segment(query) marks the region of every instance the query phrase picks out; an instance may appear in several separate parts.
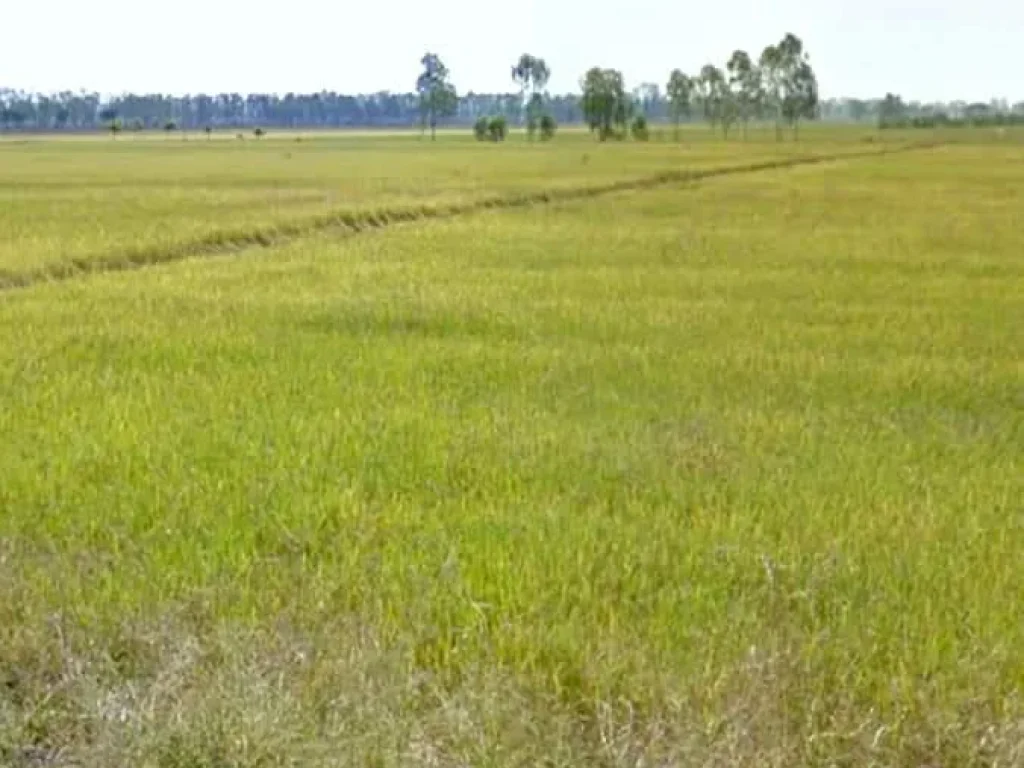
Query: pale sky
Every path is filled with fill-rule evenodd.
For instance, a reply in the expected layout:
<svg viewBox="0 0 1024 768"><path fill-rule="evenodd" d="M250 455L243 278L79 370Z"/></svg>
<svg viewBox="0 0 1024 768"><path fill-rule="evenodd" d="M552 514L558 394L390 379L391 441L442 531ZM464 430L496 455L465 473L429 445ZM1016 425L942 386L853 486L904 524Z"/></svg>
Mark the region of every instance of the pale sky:
<svg viewBox="0 0 1024 768"><path fill-rule="evenodd" d="M737 46L755 54L789 30L803 38L817 71L823 96L877 97L891 90L910 100L1024 100L1024 3L1014 0L745 0L688 3L681 0L515 0L501 4L479 0L362 0L353 3L339 0L10 0L0 15L0 86L43 92L84 89L111 95L127 91L172 93L339 91L346 93L412 90L421 54L428 50L441 54L459 91L513 91L508 70L521 52L544 56L553 71L549 91L577 91L580 75L593 64L621 69L631 87L647 80L663 85L675 66L693 74L708 61L722 65Z"/></svg>

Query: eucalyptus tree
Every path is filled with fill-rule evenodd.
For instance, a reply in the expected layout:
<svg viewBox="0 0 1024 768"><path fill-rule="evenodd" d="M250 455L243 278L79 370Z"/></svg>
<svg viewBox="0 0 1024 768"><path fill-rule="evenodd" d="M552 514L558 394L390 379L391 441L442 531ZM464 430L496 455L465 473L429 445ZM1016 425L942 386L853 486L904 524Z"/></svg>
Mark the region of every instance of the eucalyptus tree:
<svg viewBox="0 0 1024 768"><path fill-rule="evenodd" d="M420 59L423 70L416 82L416 89L419 99L420 112L422 124L430 127L432 141L436 139L436 127L439 119L454 114L459 102L455 88L450 81L450 73L438 55L428 52Z"/></svg>
<svg viewBox="0 0 1024 768"><path fill-rule="evenodd" d="M816 116L819 97L817 79L801 40L789 32L777 45L771 45L765 48L759 60L765 100L774 117L777 137L781 139L783 123L787 123L793 128L794 136L798 136L800 119L812 119Z"/></svg>
<svg viewBox="0 0 1024 768"><path fill-rule="evenodd" d="M682 117L689 117L691 109L691 102L694 89L694 81L679 69L674 69L671 74L666 89L667 97L669 101L671 114L675 127L675 139L679 140L679 125Z"/></svg>
<svg viewBox="0 0 1024 768"><path fill-rule="evenodd" d="M542 92L550 79L551 71L544 59L523 53L511 70L512 79L520 88L520 96L529 136L532 138L537 129L539 119L543 113L543 99Z"/></svg>
<svg viewBox="0 0 1024 768"><path fill-rule="evenodd" d="M696 90L698 98L702 106L704 118L713 129L726 117L728 94L727 82L724 74L720 68L712 64L707 64L701 70L696 83Z"/></svg>
<svg viewBox="0 0 1024 768"><path fill-rule="evenodd" d="M749 121L760 112L761 103L763 98L761 72L746 51L736 50L730 58L726 68L729 75L729 88L737 109L738 117L743 126L744 139L747 135Z"/></svg>
<svg viewBox="0 0 1024 768"><path fill-rule="evenodd" d="M618 70L593 67L585 75L581 82L582 97L581 102L583 114L591 131L596 131L602 141L618 133L624 134L629 117L630 109L629 99L626 93L623 75Z"/></svg>

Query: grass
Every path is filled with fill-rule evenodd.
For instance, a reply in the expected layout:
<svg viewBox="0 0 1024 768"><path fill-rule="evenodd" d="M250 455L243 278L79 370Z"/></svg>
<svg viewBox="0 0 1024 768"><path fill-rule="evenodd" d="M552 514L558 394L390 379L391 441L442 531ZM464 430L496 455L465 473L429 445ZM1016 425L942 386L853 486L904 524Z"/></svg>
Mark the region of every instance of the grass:
<svg viewBox="0 0 1024 768"><path fill-rule="evenodd" d="M59 141L0 142L0 159L7 180L0 182L0 282L16 283L20 277L103 261L151 261L168 251L212 248L316 228L322 221L424 211L547 190L577 189L672 172L682 172L800 156L865 150L843 132L825 134L820 140L798 144L759 140L722 144L701 131L691 131L684 145L663 141L596 148L587 134L570 132L555 145L528 146L522 139L500 147L481 145L462 135L443 135L436 146L409 136L292 136L240 142L130 138ZM899 146L908 136L898 133L878 145Z"/></svg>
<svg viewBox="0 0 1024 768"><path fill-rule="evenodd" d="M1019 765L1024 759L1024 633L1019 549L1024 533L1024 336L1024 234L1014 225L1024 202L1024 155L1018 145L965 144L921 152L716 178L689 185L430 222L338 240L323 233L221 259L193 259L132 273L102 274L0 294L0 763L103 766L432 765ZM606 148L627 177L631 148ZM543 151L576 165L579 147ZM482 149L448 148L422 165Z"/></svg>

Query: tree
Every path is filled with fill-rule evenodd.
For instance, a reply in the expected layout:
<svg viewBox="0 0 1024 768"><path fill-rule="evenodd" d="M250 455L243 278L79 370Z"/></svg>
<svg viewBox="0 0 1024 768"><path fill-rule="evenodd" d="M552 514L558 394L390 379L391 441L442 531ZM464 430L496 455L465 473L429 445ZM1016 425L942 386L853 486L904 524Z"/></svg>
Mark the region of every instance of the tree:
<svg viewBox="0 0 1024 768"><path fill-rule="evenodd" d="M20 129L26 121L26 114L22 110L9 108L4 111L4 122L8 127L12 126L16 129Z"/></svg>
<svg viewBox="0 0 1024 768"><path fill-rule="evenodd" d="M436 127L439 118L454 114L458 101L456 90L449 80L449 72L438 55L428 52L420 59L424 70L417 80L416 89L419 96L421 117L424 125L429 123L432 140L436 140Z"/></svg>
<svg viewBox="0 0 1024 768"><path fill-rule="evenodd" d="M488 132L492 141L499 142L504 141L507 134L507 119L503 116L499 115L491 118L488 124Z"/></svg>
<svg viewBox="0 0 1024 768"><path fill-rule="evenodd" d="M795 138L799 138L799 124L801 119L812 120L816 118L819 99L817 79L809 61L804 59L797 63L789 79L786 97L783 104L783 114L793 129Z"/></svg>
<svg viewBox="0 0 1024 768"><path fill-rule="evenodd" d="M540 129L541 139L546 141L553 138L557 129L557 125L555 120L552 115L545 113L540 117Z"/></svg>
<svg viewBox="0 0 1024 768"><path fill-rule="evenodd" d="M507 132L507 122L504 116L499 115L494 117L480 116L474 124L474 134L478 141L485 141L500 142L505 139Z"/></svg>
<svg viewBox="0 0 1024 768"><path fill-rule="evenodd" d="M782 123L787 122L794 128L794 136L798 136L799 120L803 118L812 119L816 116L818 101L818 87L816 77L801 40L791 33L787 33L779 44L765 48L759 61L763 79L765 96L775 117L777 139L781 139Z"/></svg>
<svg viewBox="0 0 1024 768"><path fill-rule="evenodd" d="M850 99L847 104L848 115L851 120L855 122L862 122L868 115L870 111L870 107L868 103L860 99Z"/></svg>
<svg viewBox="0 0 1024 768"><path fill-rule="evenodd" d="M880 127L886 127L899 122L905 119L906 108L901 97L892 93L887 93L879 106L879 121Z"/></svg>
<svg viewBox="0 0 1024 768"><path fill-rule="evenodd" d="M204 131L207 136L208 140L210 140L212 136L213 130L212 126L208 125L206 125L204 129Z"/></svg>
<svg viewBox="0 0 1024 768"><path fill-rule="evenodd" d="M524 53L516 64L511 69L512 80L520 87L520 97L525 113L528 135L532 138L537 129L538 119L543 109L543 98L540 93L546 86L550 78L551 72L544 59Z"/></svg>
<svg viewBox="0 0 1024 768"><path fill-rule="evenodd" d="M489 139L489 127L490 119L486 116L480 116L474 124L474 135L478 141L483 141Z"/></svg>
<svg viewBox="0 0 1024 768"><path fill-rule="evenodd" d="M168 136L177 129L177 123L173 120L169 120L164 123L164 130Z"/></svg>
<svg viewBox="0 0 1024 768"><path fill-rule="evenodd" d="M595 67L588 71L581 82L583 115L591 131L597 131L600 139L604 141L615 133L615 128L622 134L625 130L629 116L630 106L625 90L623 77L620 71Z"/></svg>
<svg viewBox="0 0 1024 768"><path fill-rule="evenodd" d="M696 84L696 91L703 108L704 117L710 124L713 130L725 115L725 107L728 94L727 82L724 73L716 65L708 64L702 68Z"/></svg>
<svg viewBox="0 0 1024 768"><path fill-rule="evenodd" d="M777 139L781 139L782 106L783 100L784 69L783 56L778 47L770 44L763 51L759 60L765 105L773 115Z"/></svg>
<svg viewBox="0 0 1024 768"><path fill-rule="evenodd" d="M670 76L666 90L671 108L671 112L675 126L675 139L679 139L679 124L682 117L689 117L691 106L691 99L694 85L692 79L678 69L674 69Z"/></svg>
<svg viewBox="0 0 1024 768"><path fill-rule="evenodd" d="M104 123L111 134L112 138L116 138L117 133L119 133L122 127L118 116L118 110L108 106L101 110L98 115L99 119Z"/></svg>
<svg viewBox="0 0 1024 768"><path fill-rule="evenodd" d="M135 118L131 120L129 126L130 130L137 136L145 127L144 121L140 118Z"/></svg>
<svg viewBox="0 0 1024 768"><path fill-rule="evenodd" d="M755 65L747 52L737 49L732 55L727 65L727 70L729 74L729 83L732 99L736 106L739 120L743 123L744 138L746 139L749 120L759 112L762 99L761 71Z"/></svg>
<svg viewBox="0 0 1024 768"><path fill-rule="evenodd" d="M634 138L639 141L647 141L649 137L649 131L646 116L641 113L634 117L631 124L631 131Z"/></svg>
<svg viewBox="0 0 1024 768"><path fill-rule="evenodd" d="M648 117L656 110L661 98L660 87L654 83L642 83L634 89L634 98L644 115Z"/></svg>

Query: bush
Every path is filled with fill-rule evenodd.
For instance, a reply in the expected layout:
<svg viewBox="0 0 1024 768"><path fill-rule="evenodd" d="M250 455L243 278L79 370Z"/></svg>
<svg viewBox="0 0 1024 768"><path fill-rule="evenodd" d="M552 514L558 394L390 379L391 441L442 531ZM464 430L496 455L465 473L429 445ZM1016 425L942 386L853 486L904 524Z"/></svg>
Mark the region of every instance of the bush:
<svg viewBox="0 0 1024 768"><path fill-rule="evenodd" d="M639 141L647 141L649 137L649 132L646 117L643 115L637 115L633 120L631 126L631 131L634 138Z"/></svg>
<svg viewBox="0 0 1024 768"><path fill-rule="evenodd" d="M495 116L489 117L483 116L476 120L473 127L474 135L478 141L484 141L501 142L506 138L507 132L507 122L504 116Z"/></svg>
<svg viewBox="0 0 1024 768"><path fill-rule="evenodd" d="M530 114L527 118L526 128L528 137L531 141L535 137L538 127L538 121L535 115Z"/></svg>
<svg viewBox="0 0 1024 768"><path fill-rule="evenodd" d="M496 116L491 118L488 124L488 132L492 141L497 142L504 141L507 134L507 122L504 116Z"/></svg>
<svg viewBox="0 0 1024 768"><path fill-rule="evenodd" d="M540 119L540 131L542 140L549 140L553 138L557 128L556 120L549 114L545 114Z"/></svg>
<svg viewBox="0 0 1024 768"><path fill-rule="evenodd" d="M489 137L489 130L490 122L489 118L485 116L482 116L476 120L473 127L475 138L479 141L486 141Z"/></svg>

